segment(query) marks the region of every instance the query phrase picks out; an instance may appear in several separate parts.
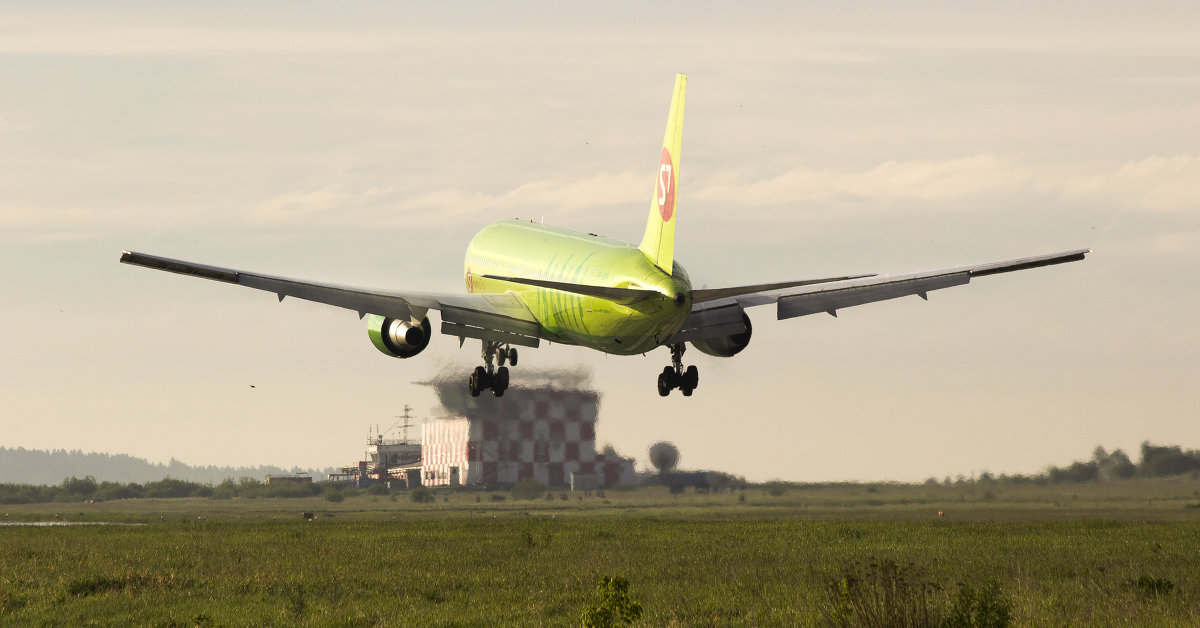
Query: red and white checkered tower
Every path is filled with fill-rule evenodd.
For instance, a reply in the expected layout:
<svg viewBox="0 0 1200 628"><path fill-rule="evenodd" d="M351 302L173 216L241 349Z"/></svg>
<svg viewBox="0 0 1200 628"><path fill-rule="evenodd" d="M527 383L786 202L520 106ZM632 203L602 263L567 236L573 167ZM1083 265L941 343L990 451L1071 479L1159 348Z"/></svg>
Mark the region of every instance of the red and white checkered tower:
<svg viewBox="0 0 1200 628"><path fill-rule="evenodd" d="M598 474L601 487L634 480L634 461L611 453L596 452L596 423L598 418L599 394L589 390L566 390L547 386L528 388L515 386L505 397L466 398L457 392L462 382L433 383L452 417L423 424L422 451L423 484L434 486L463 484L510 485L529 477L553 487L569 485L573 473Z"/></svg>

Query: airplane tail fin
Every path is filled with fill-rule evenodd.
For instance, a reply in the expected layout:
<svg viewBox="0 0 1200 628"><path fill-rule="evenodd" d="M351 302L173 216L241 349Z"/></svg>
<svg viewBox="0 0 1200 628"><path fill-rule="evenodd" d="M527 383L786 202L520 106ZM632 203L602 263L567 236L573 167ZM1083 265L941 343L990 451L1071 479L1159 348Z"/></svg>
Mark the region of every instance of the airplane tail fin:
<svg viewBox="0 0 1200 628"><path fill-rule="evenodd" d="M668 274L672 274L676 216L676 201L681 151L686 78L686 74L677 74L659 163L655 188L644 236L639 248L657 267Z"/></svg>

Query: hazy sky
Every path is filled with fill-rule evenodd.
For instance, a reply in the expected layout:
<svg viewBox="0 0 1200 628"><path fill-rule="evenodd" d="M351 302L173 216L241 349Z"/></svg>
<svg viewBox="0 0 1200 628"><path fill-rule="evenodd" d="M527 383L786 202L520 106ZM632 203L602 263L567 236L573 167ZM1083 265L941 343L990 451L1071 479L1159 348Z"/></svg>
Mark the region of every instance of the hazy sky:
<svg viewBox="0 0 1200 628"><path fill-rule="evenodd" d="M689 73L676 255L698 285L713 287L849 273L918 271L1093 246L1086 262L976 280L969 286L824 315L777 322L771 307L753 309L754 337L747 351L727 361L688 351L702 376L695 396L658 398L654 379L669 359L666 349L629 359L559 345L523 352L513 383L528 369L590 369L603 401L597 437L645 463L647 445L664 438L678 444L684 468L716 468L759 480L920 479L960 474L1029 472L1089 455L1095 445L1135 452L1142 440L1200 448L1200 19L1197 3L1004 4L991 10L930 3L924 8L767 4L732 12L729 3L595 5L454 3L449 10L391 4L215 3L183 5L148 2L90 5L44 3L0 10L0 446L108 451L195 464L347 465L360 455L370 425L390 426L405 403L430 416L437 400L420 382L447 367L468 374L479 346L442 335L418 358L396 361L376 352L353 312L118 264L123 248L284 275L395 289L461 291L462 253L474 232L494 219L524 217L637 242L643 229L675 72Z"/></svg>

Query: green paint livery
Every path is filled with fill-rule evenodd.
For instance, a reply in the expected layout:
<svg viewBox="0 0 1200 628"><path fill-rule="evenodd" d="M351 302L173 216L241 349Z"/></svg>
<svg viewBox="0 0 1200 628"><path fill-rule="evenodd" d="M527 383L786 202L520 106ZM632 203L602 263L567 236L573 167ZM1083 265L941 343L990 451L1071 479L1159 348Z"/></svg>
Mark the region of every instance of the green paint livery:
<svg viewBox="0 0 1200 628"><path fill-rule="evenodd" d="M689 314L691 303L691 285L685 270L675 263L670 276L660 270L637 248L629 244L601 237L515 220L494 223L480 231L469 244L465 259L465 279L468 291L475 293L512 293L523 303L542 328L544 338L556 342L579 345L615 354L628 355L646 352L660 345L678 331ZM656 294L625 304L576 292L529 285L503 279L516 277L587 286L607 287L651 291Z"/></svg>

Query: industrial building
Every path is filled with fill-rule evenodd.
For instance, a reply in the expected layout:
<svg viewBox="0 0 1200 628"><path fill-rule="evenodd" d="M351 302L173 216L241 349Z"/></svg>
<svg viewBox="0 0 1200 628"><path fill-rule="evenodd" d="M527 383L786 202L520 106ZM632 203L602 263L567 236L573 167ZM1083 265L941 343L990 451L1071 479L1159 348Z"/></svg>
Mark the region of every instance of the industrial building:
<svg viewBox="0 0 1200 628"><path fill-rule="evenodd" d="M368 435L367 450L364 458L354 465L342 467L341 472L329 475L331 481L342 482L360 487L364 487L376 481L401 481L412 487L420 486L422 446L420 442L411 441L408 436L409 430L412 426L411 407L404 405L404 415L397 417L398 422L386 431L390 433L393 429L401 429L400 438L387 438L384 431L375 430Z"/></svg>
<svg viewBox="0 0 1200 628"><path fill-rule="evenodd" d="M421 424L421 443L411 443L407 439L389 440L378 434L368 444L367 459L329 478L362 486L374 481L403 482L403 486L509 486L525 479L534 479L552 487L574 487L585 491L636 481L633 459L621 456L609 447L597 452L596 429L599 412L599 396L595 391L544 384L526 387L515 382L509 394L502 397L469 397L455 378L428 383L437 391L445 416Z"/></svg>

